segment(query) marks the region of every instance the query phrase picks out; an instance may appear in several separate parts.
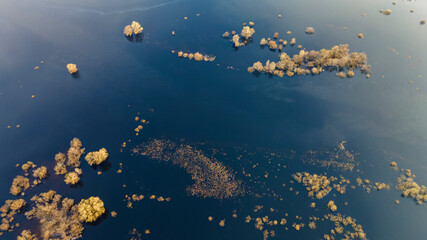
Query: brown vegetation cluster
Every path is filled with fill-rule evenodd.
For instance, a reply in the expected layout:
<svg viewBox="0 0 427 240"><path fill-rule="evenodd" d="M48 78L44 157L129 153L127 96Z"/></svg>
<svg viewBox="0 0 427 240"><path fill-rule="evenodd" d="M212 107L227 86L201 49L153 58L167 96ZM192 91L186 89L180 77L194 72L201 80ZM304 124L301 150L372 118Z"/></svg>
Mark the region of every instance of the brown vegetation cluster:
<svg viewBox="0 0 427 240"><path fill-rule="evenodd" d="M30 183L29 179L23 176L19 175L13 179L12 185L10 188L10 193L13 195L25 194L22 192L30 187Z"/></svg>
<svg viewBox="0 0 427 240"><path fill-rule="evenodd" d="M185 53L182 51L178 51L177 53L178 57L183 58L188 58L189 60L202 61L210 61L210 62L214 61L216 57L214 56L204 55L198 52L194 53Z"/></svg>
<svg viewBox="0 0 427 240"><path fill-rule="evenodd" d="M130 195L125 195L125 201L127 201L127 207L129 208L133 208L133 202L138 202L145 198L145 196L141 194L140 195L134 194ZM150 195L149 198L151 200L156 200L159 202L165 202L163 201L170 202L171 200L171 198L169 197L164 197L162 196L156 197L156 195Z"/></svg>
<svg viewBox="0 0 427 240"><path fill-rule="evenodd" d="M77 66L75 65L77 64L70 63L66 65L66 67L70 74L73 74L77 72L78 70Z"/></svg>
<svg viewBox="0 0 427 240"><path fill-rule="evenodd" d="M418 204L422 204L427 202L427 187L423 185L420 185L414 181L415 175L413 175L410 169L405 170L405 175L401 175L397 180L399 184L395 187L400 191L401 191L403 196L406 197L413 198Z"/></svg>
<svg viewBox="0 0 427 240"><path fill-rule="evenodd" d="M40 228L40 239L60 239L69 240L79 238L84 228L79 220L78 208L73 199L65 198L55 192L55 191L51 190L50 191L36 195L31 200L35 205L31 210L25 213L28 219L35 218L39 220Z"/></svg>
<svg viewBox="0 0 427 240"><path fill-rule="evenodd" d="M354 76L353 69L358 68L369 77L370 67L367 63L367 57L365 53L349 52L348 44L343 44L332 47L330 50L324 49L317 51L313 50L309 51L301 50L299 54L295 54L292 58L285 53L281 53L279 62L275 62L268 60L265 65L258 61L248 68L248 72L252 73L255 72L265 73L280 76L278 77L283 77L285 73L289 77L296 75L304 75L311 74L316 75L326 70L330 71L335 70L339 71L338 75L341 77L346 76L350 77ZM347 68L347 73L343 72Z"/></svg>
<svg viewBox="0 0 427 240"><path fill-rule="evenodd" d="M308 196L313 197L315 196L318 199L320 199L327 195L332 189L331 185L330 187L331 182L336 180L337 179L333 177L327 178L326 176L314 174L312 175L307 172L298 173L300 172L296 173L291 176L298 182L303 184L308 192Z"/></svg>
<svg viewBox="0 0 427 240"><path fill-rule="evenodd" d="M19 236L18 235L17 240L38 240L38 239L35 234L31 234L33 233L29 230L23 230Z"/></svg>
<svg viewBox="0 0 427 240"><path fill-rule="evenodd" d="M351 171L355 168L358 164L355 159L355 154L347 150L344 145L345 141L339 143L337 147L331 150L319 151L308 150L302 157L302 161L309 164L314 165L320 165L321 167L328 168L332 167L334 170Z"/></svg>
<svg viewBox="0 0 427 240"><path fill-rule="evenodd" d="M215 159L205 156L202 151L195 149L188 145L178 145L168 140L154 140L134 149L133 152L163 161L170 162L185 169L191 176L195 183L187 188L187 190L191 195L205 197L211 197L221 199L233 197L244 194L243 187L241 181L235 179L235 177L231 170Z"/></svg>
<svg viewBox="0 0 427 240"><path fill-rule="evenodd" d="M14 225L12 225L13 220L14 221L15 217L26 204L25 200L23 199L19 199L15 200L6 200L4 205L0 207L1 220L0 227L0 236L3 234L1 233L7 231L11 231L14 229Z"/></svg>
<svg viewBox="0 0 427 240"><path fill-rule="evenodd" d="M337 235L343 235L344 237L337 238L338 239L358 239L365 240L367 239L366 234L363 229L361 225L356 223L356 219L352 218L352 217L339 214L336 215L330 214L324 216L324 218L332 222L334 222L335 228L331 229L330 234L324 234L324 239L327 240L334 240L336 239ZM348 230L344 229L348 226L352 228Z"/></svg>
<svg viewBox="0 0 427 240"><path fill-rule="evenodd" d="M103 162L107 159L109 155L106 149L104 148L102 148L98 151L90 152L86 155L85 159L88 163L90 166L97 165L101 164Z"/></svg>
<svg viewBox="0 0 427 240"><path fill-rule="evenodd" d="M253 28L254 24L255 23L251 22L250 21L249 26L244 26L241 31L240 35L234 31L231 32L233 45L236 48L246 45L251 41L252 37L252 36L255 32L255 29ZM228 38L230 36L230 32L226 32L222 35L224 38Z"/></svg>
<svg viewBox="0 0 427 240"><path fill-rule="evenodd" d="M85 152L85 148L82 148L82 143L78 138L74 138L70 143L70 147L67 152L67 156L62 153L57 153L55 156L56 165L54 168L55 174L60 175L65 175L64 181L68 184L74 184L78 183L80 179L79 177L82 173L81 169L79 168L81 164L80 159ZM68 172L67 167L74 168L74 171Z"/></svg>
<svg viewBox="0 0 427 240"><path fill-rule="evenodd" d="M133 36L134 35L132 34L137 35L143 32L143 28L140 24L140 23L136 21L132 21L131 25L126 25L123 31L124 34L129 37Z"/></svg>
<svg viewBox="0 0 427 240"><path fill-rule="evenodd" d="M105 213L105 211L104 202L98 197L93 197L93 196L87 199L82 199L78 205L78 216L80 221L83 222L93 222L97 220L101 215Z"/></svg>

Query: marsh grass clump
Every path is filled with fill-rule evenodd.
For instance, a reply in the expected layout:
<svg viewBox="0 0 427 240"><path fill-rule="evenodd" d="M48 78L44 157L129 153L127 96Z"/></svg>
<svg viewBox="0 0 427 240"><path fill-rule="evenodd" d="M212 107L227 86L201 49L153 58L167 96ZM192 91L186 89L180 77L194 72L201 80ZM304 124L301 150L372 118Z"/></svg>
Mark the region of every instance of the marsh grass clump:
<svg viewBox="0 0 427 240"><path fill-rule="evenodd" d="M109 155L106 149L104 148L102 148L98 151L90 152L86 155L85 159L88 163L90 166L97 165L101 164L103 162L107 159Z"/></svg>
<svg viewBox="0 0 427 240"><path fill-rule="evenodd" d="M81 164L80 159L85 152L85 148L82 148L82 143L78 138L74 138L70 143L70 147L67 152L67 155L58 152L55 156L56 166L55 164L54 170L56 175L65 175L64 181L68 184L77 184L80 179L79 175L83 174L80 168L79 168ZM68 171L67 167L74 168L74 170Z"/></svg>
<svg viewBox="0 0 427 240"><path fill-rule="evenodd" d="M19 236L17 236L17 240L38 240L37 236L34 234L29 230L23 230Z"/></svg>
<svg viewBox="0 0 427 240"><path fill-rule="evenodd" d="M308 27L305 29L305 33L310 34L314 34L315 33L315 29L312 27Z"/></svg>
<svg viewBox="0 0 427 240"><path fill-rule="evenodd" d="M291 57L285 53L280 53L280 60L274 64L275 69L271 66L271 62L267 61L266 65L261 68L253 66L248 68L248 72L254 72L254 71L266 73L282 77L285 72L288 77L293 77L296 73L297 75L318 74L326 70L331 71L335 70L339 71L338 76L343 77L352 76L352 73L348 75L341 70L348 69L348 71L352 71L356 68L359 68L363 73L370 74L370 67L367 63L367 57L365 53L350 52L347 44L343 44L335 46L328 50L323 48L319 51L312 50L310 51L303 50Z"/></svg>
<svg viewBox="0 0 427 240"><path fill-rule="evenodd" d="M237 48L246 44L240 42L240 36L238 34L234 34L236 35L233 35L232 39L233 45L236 49Z"/></svg>
<svg viewBox="0 0 427 240"><path fill-rule="evenodd" d="M398 171L398 166L396 162L395 161L391 161L393 162L390 162L390 165L394 171Z"/></svg>
<svg viewBox="0 0 427 240"><path fill-rule="evenodd" d="M292 176L298 183L302 183L306 188L309 197L316 197L317 199L321 199L329 193L332 189L331 185L330 187L331 182L335 181L337 179L333 177L327 178L326 176L314 174L310 174L307 172L298 173L300 172L293 174Z"/></svg>
<svg viewBox="0 0 427 240"><path fill-rule="evenodd" d="M251 42L252 36L255 32L255 29L253 28L254 24L253 22L249 22L249 26L243 26L242 31L241 29L240 35L234 31L231 32L233 45L236 48L246 45L250 42ZM230 33L226 32L222 35L224 38L228 38L230 35Z"/></svg>
<svg viewBox="0 0 427 240"><path fill-rule="evenodd" d="M177 53L178 57L184 58L188 58L189 60L202 61L209 62L207 61L213 62L216 58L215 56L211 56L202 54L198 52L194 53L185 53L182 51L178 51Z"/></svg>
<svg viewBox="0 0 427 240"><path fill-rule="evenodd" d="M18 195L22 193L22 192L26 190L30 187L30 183L29 179L23 176L19 175L13 179L12 185L10 188L10 193L13 195Z"/></svg>
<svg viewBox="0 0 427 240"><path fill-rule="evenodd" d="M134 153L146 156L166 162L169 162L182 168L190 175L195 183L191 186L187 187L187 191L194 196L207 197L211 197L219 199L229 198L244 194L244 190L241 181L237 180L236 179L232 171L216 159L207 157L203 152L188 145L179 145L167 140L154 140L133 149Z"/></svg>
<svg viewBox="0 0 427 240"><path fill-rule="evenodd" d="M247 40L250 39L255 32L254 28L252 28L249 26L244 26L241 31L241 36Z"/></svg>
<svg viewBox="0 0 427 240"><path fill-rule="evenodd" d="M126 25L123 32L127 37L130 37L134 35L138 35L138 34L142 33L143 29L143 28L140 24L140 23L136 21L131 21L133 22L129 25Z"/></svg>
<svg viewBox="0 0 427 240"><path fill-rule="evenodd" d="M80 238L84 228L79 220L78 215L77 205L75 205L73 199L65 198L55 192L55 191L52 190L42 193L31 198L31 200L34 204L33 208L29 211L25 213L27 219L38 219L39 223L40 239L48 240L49 239L61 239L70 240Z"/></svg>
<svg viewBox="0 0 427 240"><path fill-rule="evenodd" d="M70 74L72 74L77 73L78 69L77 70L76 64L70 63L66 65L66 67Z"/></svg>
<svg viewBox="0 0 427 240"><path fill-rule="evenodd" d="M351 216L347 216L339 214L335 215L331 214L326 214L328 215L324 215L324 219L328 220L334 223L334 228L330 230L330 235L328 234L324 234L324 238L325 240L329 240L338 239L339 234L344 236L339 238L340 239L354 239L367 240L367 236L362 227L360 224L357 224L356 219L352 218Z"/></svg>
<svg viewBox="0 0 427 240"><path fill-rule="evenodd" d="M408 169L405 174L406 175L402 175L397 179L398 183L398 186L397 184L396 189L402 192L402 196L414 199L418 204L422 204L427 202L427 187L423 185L419 185L414 179L416 175L413 175L409 169Z"/></svg>
<svg viewBox="0 0 427 240"><path fill-rule="evenodd" d="M36 166L33 162L29 161L27 161L27 163L22 164L21 168L25 173L26 176L28 176L28 173L29 169L37 167Z"/></svg>
<svg viewBox="0 0 427 240"><path fill-rule="evenodd" d="M330 200L327 205L327 207L331 210L329 211L335 212L337 210L337 206L335 205L334 201Z"/></svg>
<svg viewBox="0 0 427 240"><path fill-rule="evenodd" d="M272 40L270 40L268 44L271 51L272 50L276 50L278 46L276 42Z"/></svg>
<svg viewBox="0 0 427 240"><path fill-rule="evenodd" d="M325 168L332 168L336 170L347 171L352 171L359 163L355 160L356 153L351 152L345 148L344 141L339 143L338 142L338 146L330 150L324 150L318 151L310 150L306 152L306 153L302 155L302 161L309 164L314 165L319 165Z"/></svg>
<svg viewBox="0 0 427 240"><path fill-rule="evenodd" d="M78 217L81 222L93 222L97 220L101 215L105 213L105 211L104 202L98 197L93 197L93 196L87 199L82 199L80 203L78 205Z"/></svg>
<svg viewBox="0 0 427 240"><path fill-rule="evenodd" d="M380 10L380 13L383 13L385 15L391 15L392 11L391 9L388 9L384 10Z"/></svg>
<svg viewBox="0 0 427 240"><path fill-rule="evenodd" d="M79 174L76 172L67 172L65 175L64 183L69 184L73 185L77 184L80 180Z"/></svg>
<svg viewBox="0 0 427 240"><path fill-rule="evenodd" d="M25 207L26 203L27 202L23 199L19 199L15 200L6 200L4 204L0 208L1 219L0 228L0 233L7 231L11 231L13 230L15 225L11 224L14 220L16 215Z"/></svg>
<svg viewBox="0 0 427 240"><path fill-rule="evenodd" d="M67 153L68 160L67 162L67 166L73 167L76 168L80 166L80 159L81 155L83 155L85 151L85 148L82 148L82 144L80 140L77 138L73 138L73 139L70 143L70 147Z"/></svg>
<svg viewBox="0 0 427 240"><path fill-rule="evenodd" d="M38 168L33 171L33 177L40 179L40 180L46 178L48 175L48 171L46 167L44 166L42 166Z"/></svg>

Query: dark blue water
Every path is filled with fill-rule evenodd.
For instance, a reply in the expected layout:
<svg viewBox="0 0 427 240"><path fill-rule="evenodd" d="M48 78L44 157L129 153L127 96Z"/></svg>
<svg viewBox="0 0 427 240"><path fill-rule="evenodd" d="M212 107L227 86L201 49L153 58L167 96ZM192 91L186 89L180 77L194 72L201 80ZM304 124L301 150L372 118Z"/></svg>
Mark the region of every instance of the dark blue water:
<svg viewBox="0 0 427 240"><path fill-rule="evenodd" d="M341 174L354 181L357 176L393 184L399 175L389 167L389 161L397 161L400 168L411 168L419 184L427 184L427 163L425 155L427 140L427 65L427 26L418 24L420 20L427 17L427 3L420 1L374 1L268 1L224 0L206 1L75 1L69 2L47 1L7 1L0 1L0 193L1 201L13 197L8 193L13 177L22 172L14 164L30 161L47 166L53 174L54 156L58 151L66 151L73 136L80 138L88 152L104 147L109 150L111 167L99 175L83 161L83 186L74 189L64 184L62 177L51 175L47 182L26 192L26 197L51 189L77 200L95 195L103 199L108 210L119 212L116 218L108 217L95 226L87 225L82 239L130 239L128 231L134 228L141 232L150 228L149 239L262 239L262 233L243 221L247 215L256 216L252 210L255 205L264 205L264 211L258 215L278 219L288 213L287 231L282 227L274 227L278 238L303 239L319 239L332 228L332 223L319 223L315 231L305 228L298 232L291 227L297 214L307 224L309 216L322 216L327 213L326 203L332 199L336 202L340 213L352 216L361 224L369 239L425 239L427 214L425 205L417 205L410 199L403 199L397 190L366 193L360 187L335 196L331 193L317 203L316 210L309 208L310 199L301 185L289 183L292 174L300 170L337 176ZM262 195L259 199L252 194L232 200L201 199L189 196L184 189L193 182L182 169L130 154L131 147L153 138L165 138L195 146L209 154L212 147L227 155L215 154L218 160L233 168L251 191ZM371 79L367 79L357 71L355 77L346 80L336 77L334 72L311 76L281 78L264 75L255 76L245 71L255 61L278 60L278 53L259 46L261 37L271 37L278 31L281 38L289 41L293 36L306 50L328 48L337 44L348 43L352 51L365 52L372 67ZM360 172L342 172L303 164L299 157L309 149L331 150L342 140L348 141L347 149L357 153ZM220 36L224 31L240 31L243 22L255 21L254 42L235 51L231 43ZM123 27L133 20L139 21L144 28L143 42L130 42L122 35ZM160 203L146 199L135 203L133 209L126 208L125 194L134 194L170 196L173 201ZM197 62L179 58L170 51L179 50L216 55L215 62ZM36 230L35 222L25 222L22 215L17 218L22 227L4 235L2 239L14 239L26 227ZM242 174L242 168L249 169L255 162L261 166L255 174L263 181L256 184ZM138 137L132 130L139 125L133 120L138 114L149 121ZM78 64L79 77L71 77L64 66L71 62ZM287 153L268 162L264 153ZM307 35L303 32L308 25L317 29L315 34ZM298 48L288 46L283 49L290 55L297 53ZM379 10L389 8L394 12L389 16L380 15ZM288 167L279 171L272 166L280 162ZM123 163L123 174L116 174L119 163ZM219 220L226 218L225 228L218 227ZM121 143L130 139L128 146L121 151ZM357 39L357 33L364 33L365 39ZM232 217L233 209L237 211L238 219ZM271 177L262 179L267 170ZM213 223L207 220L208 215L214 217ZM269 207L279 210L270 214ZM274 196L273 192L281 196L283 201ZM400 200L400 205L393 204L396 199ZM289 150L297 153L292 158Z"/></svg>

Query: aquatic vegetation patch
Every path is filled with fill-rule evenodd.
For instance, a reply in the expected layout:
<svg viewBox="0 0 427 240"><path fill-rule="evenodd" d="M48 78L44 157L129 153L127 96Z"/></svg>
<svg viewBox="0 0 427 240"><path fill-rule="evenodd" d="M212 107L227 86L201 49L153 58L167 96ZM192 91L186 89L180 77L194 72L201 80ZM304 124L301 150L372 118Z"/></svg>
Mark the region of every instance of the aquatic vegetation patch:
<svg viewBox="0 0 427 240"><path fill-rule="evenodd" d="M265 73L282 77L286 74L289 78L295 75L306 75L311 74L316 75L326 70L330 71L337 70L340 77L345 77L348 75L342 72L345 68L349 71L353 71L353 69L359 68L362 73L370 74L370 67L367 62L367 57L365 53L351 52L348 44L342 44L333 47L329 50L325 49L318 51L313 50L309 51L301 50L299 54L295 54L292 58L285 53L281 53L279 62L275 62L268 60L265 65L258 61L248 68L248 72L252 73L254 72ZM295 44L295 38L293 38L290 43L291 45Z"/></svg>
<svg viewBox="0 0 427 240"><path fill-rule="evenodd" d="M183 58L188 58L189 60L202 61L210 61L210 62L214 61L216 57L215 56L205 55L207 54L202 54L198 52L194 53L186 53L182 51L178 51L177 54L178 57ZM172 53L173 53L177 52L173 50Z"/></svg>
<svg viewBox="0 0 427 240"><path fill-rule="evenodd" d="M313 165L318 165L324 168L333 168L334 170L347 171L353 171L354 168L359 165L358 161L356 159L357 154L346 149L344 145L345 141L338 143L337 147L330 150L322 150L320 151L310 150L303 154L301 158L303 162Z"/></svg>
<svg viewBox="0 0 427 240"><path fill-rule="evenodd" d="M179 145L167 140L153 140L133 149L133 153L151 157L161 161L170 162L173 164L185 169L195 182L192 186L187 187L187 191L194 196L205 197L211 197L219 199L229 198L245 194L241 181L236 179L232 171L216 159L207 157L203 152L188 145L181 144Z"/></svg>
<svg viewBox="0 0 427 240"><path fill-rule="evenodd" d="M396 189L402 192L402 196L414 199L418 204L422 204L427 202L427 187L423 185L419 185L414 179L416 177L412 173L410 169L405 170L405 175L402 174L397 180L398 184L396 187Z"/></svg>
<svg viewBox="0 0 427 240"><path fill-rule="evenodd" d="M35 205L32 209L25 213L26 216L29 220L34 218L39 220L40 228L40 239L64 239L69 240L81 237L84 228L82 224L79 220L78 206L74 204L74 199L64 198L51 189L50 191L42 193L31 198L31 200Z"/></svg>
<svg viewBox="0 0 427 240"><path fill-rule="evenodd" d="M70 63L66 65L66 67L70 74L74 74L77 73L78 70L76 64Z"/></svg>
<svg viewBox="0 0 427 240"><path fill-rule="evenodd" d="M88 163L90 166L97 165L101 164L103 162L107 159L109 155L106 149L104 148L102 148L98 151L90 152L86 155L85 159Z"/></svg>
<svg viewBox="0 0 427 240"><path fill-rule="evenodd" d="M0 224L0 237L4 232L8 231L12 231L15 226L11 223L14 221L15 217L21 210L26 205L26 201L23 199L18 199L14 200L6 200L4 204L0 208L1 223Z"/></svg>
<svg viewBox="0 0 427 240"><path fill-rule="evenodd" d="M130 37L134 35L138 35L138 34L142 33L143 29L143 28L140 23L136 21L131 21L133 22L129 25L126 25L123 31L123 32L126 36Z"/></svg>
<svg viewBox="0 0 427 240"><path fill-rule="evenodd" d="M105 213L104 202L98 197L93 197L93 196L87 199L82 199L78 205L78 216L80 221L83 222L93 222L97 220L101 215Z"/></svg>
<svg viewBox="0 0 427 240"><path fill-rule="evenodd" d="M336 239L337 235L343 235L344 238L339 238L342 239L358 239L365 240L367 239L366 234L363 229L361 225L356 223L356 219L352 218L352 217L339 214L335 215L331 214L324 215L324 219L334 222L335 228L331 229L330 234L324 234L324 239L327 240L332 240Z"/></svg>

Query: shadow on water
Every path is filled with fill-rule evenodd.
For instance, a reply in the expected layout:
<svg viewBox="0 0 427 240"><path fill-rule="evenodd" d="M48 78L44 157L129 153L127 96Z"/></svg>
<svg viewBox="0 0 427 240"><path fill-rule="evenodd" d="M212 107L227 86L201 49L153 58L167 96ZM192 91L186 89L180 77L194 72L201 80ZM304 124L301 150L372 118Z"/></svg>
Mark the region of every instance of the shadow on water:
<svg viewBox="0 0 427 240"><path fill-rule="evenodd" d="M145 34L141 33L140 34L128 36L125 35L125 38L130 42L142 42L143 40L144 35Z"/></svg>
<svg viewBox="0 0 427 240"><path fill-rule="evenodd" d="M106 219L107 219L108 215L110 211L105 207L105 211L104 214L103 214L97 218L97 220L93 222L85 223L92 226L97 226Z"/></svg>
<svg viewBox="0 0 427 240"><path fill-rule="evenodd" d="M82 181L80 180L78 183L70 185L70 186L72 189L83 188L84 185Z"/></svg>
<svg viewBox="0 0 427 240"><path fill-rule="evenodd" d="M75 73L71 74L71 77L75 79L80 79L81 77L81 75L79 71L78 71Z"/></svg>
<svg viewBox="0 0 427 240"><path fill-rule="evenodd" d="M109 156L105 161L98 165L94 165L90 167L93 169L96 170L100 169L103 173L108 171L112 166L111 162L109 160Z"/></svg>

